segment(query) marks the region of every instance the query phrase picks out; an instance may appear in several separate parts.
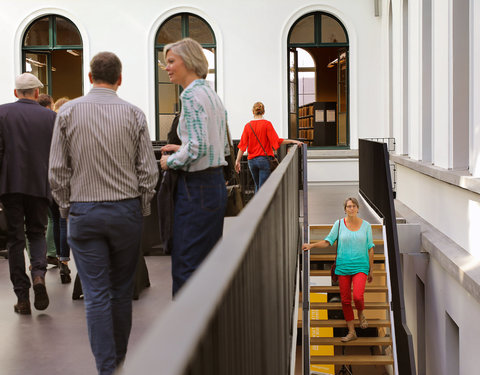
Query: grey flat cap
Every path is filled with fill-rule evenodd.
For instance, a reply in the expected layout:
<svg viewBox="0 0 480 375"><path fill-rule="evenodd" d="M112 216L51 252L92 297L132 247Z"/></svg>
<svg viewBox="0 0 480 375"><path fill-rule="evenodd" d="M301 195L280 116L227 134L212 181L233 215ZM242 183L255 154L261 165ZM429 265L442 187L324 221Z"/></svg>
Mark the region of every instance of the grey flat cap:
<svg viewBox="0 0 480 375"><path fill-rule="evenodd" d="M15 83L15 89L24 90L36 88L43 88L44 86L40 80L34 75L30 73L23 73L16 78Z"/></svg>

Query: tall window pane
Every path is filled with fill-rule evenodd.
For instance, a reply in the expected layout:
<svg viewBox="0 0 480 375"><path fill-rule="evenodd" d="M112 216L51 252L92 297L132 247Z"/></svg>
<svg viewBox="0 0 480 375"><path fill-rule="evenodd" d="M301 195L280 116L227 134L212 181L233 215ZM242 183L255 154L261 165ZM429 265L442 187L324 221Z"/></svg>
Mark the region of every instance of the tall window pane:
<svg viewBox="0 0 480 375"><path fill-rule="evenodd" d="M40 88L40 93L48 93L48 82L47 69L48 63L46 54L27 53L25 58L26 62L26 72L32 73L34 75L44 84L44 88Z"/></svg>
<svg viewBox="0 0 480 375"><path fill-rule="evenodd" d="M306 50L299 48L298 51L298 86L299 106L302 106L306 104L311 103L315 101L315 63L312 57Z"/></svg>

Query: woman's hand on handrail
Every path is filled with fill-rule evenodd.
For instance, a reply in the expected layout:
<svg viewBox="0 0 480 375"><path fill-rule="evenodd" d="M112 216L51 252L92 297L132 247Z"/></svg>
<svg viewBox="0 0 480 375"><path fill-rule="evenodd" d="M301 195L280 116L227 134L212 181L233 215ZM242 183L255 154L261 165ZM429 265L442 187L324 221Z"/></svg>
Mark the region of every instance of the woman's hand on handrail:
<svg viewBox="0 0 480 375"><path fill-rule="evenodd" d="M318 242L309 244L310 243L304 243L302 246L302 250L307 251L311 250L313 248L326 248L330 246L331 246L329 242L325 240L323 240Z"/></svg>

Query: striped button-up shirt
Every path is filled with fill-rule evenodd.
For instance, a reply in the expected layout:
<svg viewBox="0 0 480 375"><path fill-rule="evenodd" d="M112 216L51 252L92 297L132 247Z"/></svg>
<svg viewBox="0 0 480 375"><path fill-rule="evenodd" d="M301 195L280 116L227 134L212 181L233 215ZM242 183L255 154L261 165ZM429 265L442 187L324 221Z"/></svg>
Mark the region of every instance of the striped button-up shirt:
<svg viewBox="0 0 480 375"><path fill-rule="evenodd" d="M95 87L85 96L71 101L63 105L56 118L50 153L49 170L49 180L54 198L59 205L62 217L67 217L70 202L89 202L116 201L141 197L143 215L148 215L150 211L150 201L156 191L154 189L158 179L158 170L144 114L139 108L119 98L115 91L105 88Z"/></svg>
<svg viewBox="0 0 480 375"><path fill-rule="evenodd" d="M225 155L229 155L230 151L226 131L226 111L220 99L213 89L209 86L208 82L202 79L196 79L181 93L182 109L177 132L182 142L180 149L169 157L167 161L168 168L179 169L186 171L197 171L204 170L211 167L216 167L226 165Z"/></svg>

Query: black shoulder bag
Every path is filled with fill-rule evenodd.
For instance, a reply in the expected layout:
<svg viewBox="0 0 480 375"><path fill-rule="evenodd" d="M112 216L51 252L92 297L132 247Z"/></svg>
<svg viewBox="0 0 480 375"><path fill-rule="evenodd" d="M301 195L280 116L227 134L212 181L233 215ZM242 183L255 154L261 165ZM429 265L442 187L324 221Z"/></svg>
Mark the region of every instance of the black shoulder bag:
<svg viewBox="0 0 480 375"><path fill-rule="evenodd" d="M229 165L233 168L233 172L232 179L228 181L227 188L227 205L226 209L225 216L237 216L244 207L244 203L242 191L242 187L239 174L235 171L235 160L234 155L235 155L230 136L229 129L227 123L226 128L228 142L230 150L230 161Z"/></svg>

